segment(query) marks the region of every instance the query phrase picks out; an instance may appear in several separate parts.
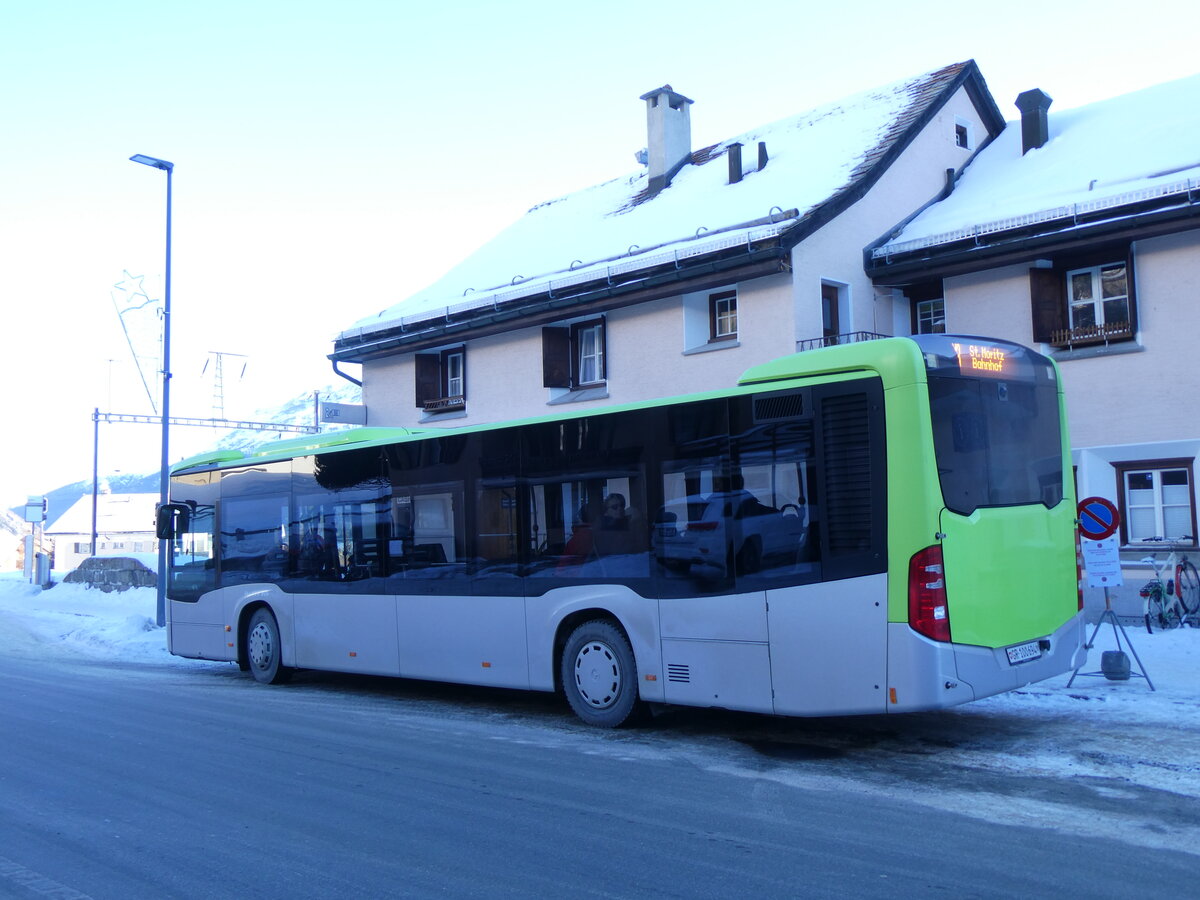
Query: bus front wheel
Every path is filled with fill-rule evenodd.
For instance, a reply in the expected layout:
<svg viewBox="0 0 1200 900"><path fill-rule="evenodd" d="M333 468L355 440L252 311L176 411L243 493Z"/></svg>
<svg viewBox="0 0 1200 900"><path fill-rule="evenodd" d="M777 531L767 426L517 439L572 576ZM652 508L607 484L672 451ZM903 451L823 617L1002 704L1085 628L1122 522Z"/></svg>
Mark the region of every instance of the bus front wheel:
<svg viewBox="0 0 1200 900"><path fill-rule="evenodd" d="M281 641L277 622L271 610L265 607L261 607L252 614L248 627L246 638L246 659L250 670L256 681L266 684L278 684L287 681L291 674L291 669L281 663Z"/></svg>
<svg viewBox="0 0 1200 900"><path fill-rule="evenodd" d="M585 723L600 727L613 728L632 723L642 718L646 706L639 699L636 664L629 640L619 628L607 621L596 620L583 623L573 631L565 646L561 660L561 674L564 691L572 709Z"/></svg>

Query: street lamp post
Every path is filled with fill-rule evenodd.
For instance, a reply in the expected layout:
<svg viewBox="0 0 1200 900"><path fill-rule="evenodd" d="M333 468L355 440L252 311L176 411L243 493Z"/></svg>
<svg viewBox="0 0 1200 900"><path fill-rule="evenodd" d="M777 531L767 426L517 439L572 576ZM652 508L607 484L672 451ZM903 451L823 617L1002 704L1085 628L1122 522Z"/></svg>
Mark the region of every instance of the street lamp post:
<svg viewBox="0 0 1200 900"><path fill-rule="evenodd" d="M161 432L160 505L168 503L169 473L169 405L171 372L170 361L171 311L172 209L172 177L174 164L158 158L138 154L130 157L131 161L166 171L167 176L166 191L166 237L164 289ZM166 624L165 609L166 585L169 541L160 539L159 544L157 583L157 625L162 626Z"/></svg>

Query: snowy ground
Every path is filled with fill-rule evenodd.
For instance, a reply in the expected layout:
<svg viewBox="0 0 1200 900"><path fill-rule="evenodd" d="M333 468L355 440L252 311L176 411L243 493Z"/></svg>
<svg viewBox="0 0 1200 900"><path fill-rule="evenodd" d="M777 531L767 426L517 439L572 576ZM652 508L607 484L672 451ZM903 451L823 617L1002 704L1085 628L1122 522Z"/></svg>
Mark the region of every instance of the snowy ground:
<svg viewBox="0 0 1200 900"><path fill-rule="evenodd" d="M937 713L820 720L786 720L704 711L680 711L649 732L592 734L599 752L679 754L705 766L814 786L824 780L861 790L882 791L918 802L1016 822L1070 828L1100 834L1119 823L1124 837L1136 844L1161 845L1163 831L1174 832L1176 848L1200 854L1200 818L1191 813L1200 797L1200 628L1151 635L1130 624L1125 629L1156 691L1142 677L1119 683L1080 674L1068 688L1066 675L1014 692ZM37 655L46 660L80 657L175 668L229 665L182 660L167 654L164 631L154 625L155 593L147 588L113 594L62 583L44 591L25 583L18 573L0 573L0 652ZM535 716L527 725L548 741L571 740L577 722ZM1097 671L1102 650L1114 648L1112 627L1104 626L1083 672ZM750 763L734 746L786 763L772 767ZM436 713L448 720L460 718L452 702ZM517 739L498 727L495 740Z"/></svg>

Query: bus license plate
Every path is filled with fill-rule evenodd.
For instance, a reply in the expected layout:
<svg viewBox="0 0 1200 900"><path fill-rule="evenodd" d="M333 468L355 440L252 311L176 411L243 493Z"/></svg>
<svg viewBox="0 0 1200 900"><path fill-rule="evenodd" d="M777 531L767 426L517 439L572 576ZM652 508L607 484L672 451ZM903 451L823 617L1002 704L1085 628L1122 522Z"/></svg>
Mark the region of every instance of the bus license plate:
<svg viewBox="0 0 1200 900"><path fill-rule="evenodd" d="M1006 649L1007 656L1010 664L1015 665L1035 659L1040 658L1041 654L1041 650L1039 641L1032 641L1026 643L1007 648Z"/></svg>

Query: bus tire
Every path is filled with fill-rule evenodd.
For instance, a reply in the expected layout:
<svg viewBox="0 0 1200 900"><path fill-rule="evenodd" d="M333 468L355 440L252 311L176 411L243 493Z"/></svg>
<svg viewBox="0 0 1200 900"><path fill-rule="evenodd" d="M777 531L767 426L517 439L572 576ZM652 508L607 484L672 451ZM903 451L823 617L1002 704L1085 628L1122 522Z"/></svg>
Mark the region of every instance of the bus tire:
<svg viewBox="0 0 1200 900"><path fill-rule="evenodd" d="M286 682L291 676L292 670L281 663L281 644L279 628L273 612L268 607L260 607L252 613L247 629L245 657L250 671L256 681L265 684L278 684Z"/></svg>
<svg viewBox="0 0 1200 900"><path fill-rule="evenodd" d="M597 727L614 728L636 722L644 716L645 706L638 695L638 681L636 663L629 640L617 626L603 619L584 622L574 630L565 645L561 659L561 675L563 688L571 708L583 722Z"/></svg>

